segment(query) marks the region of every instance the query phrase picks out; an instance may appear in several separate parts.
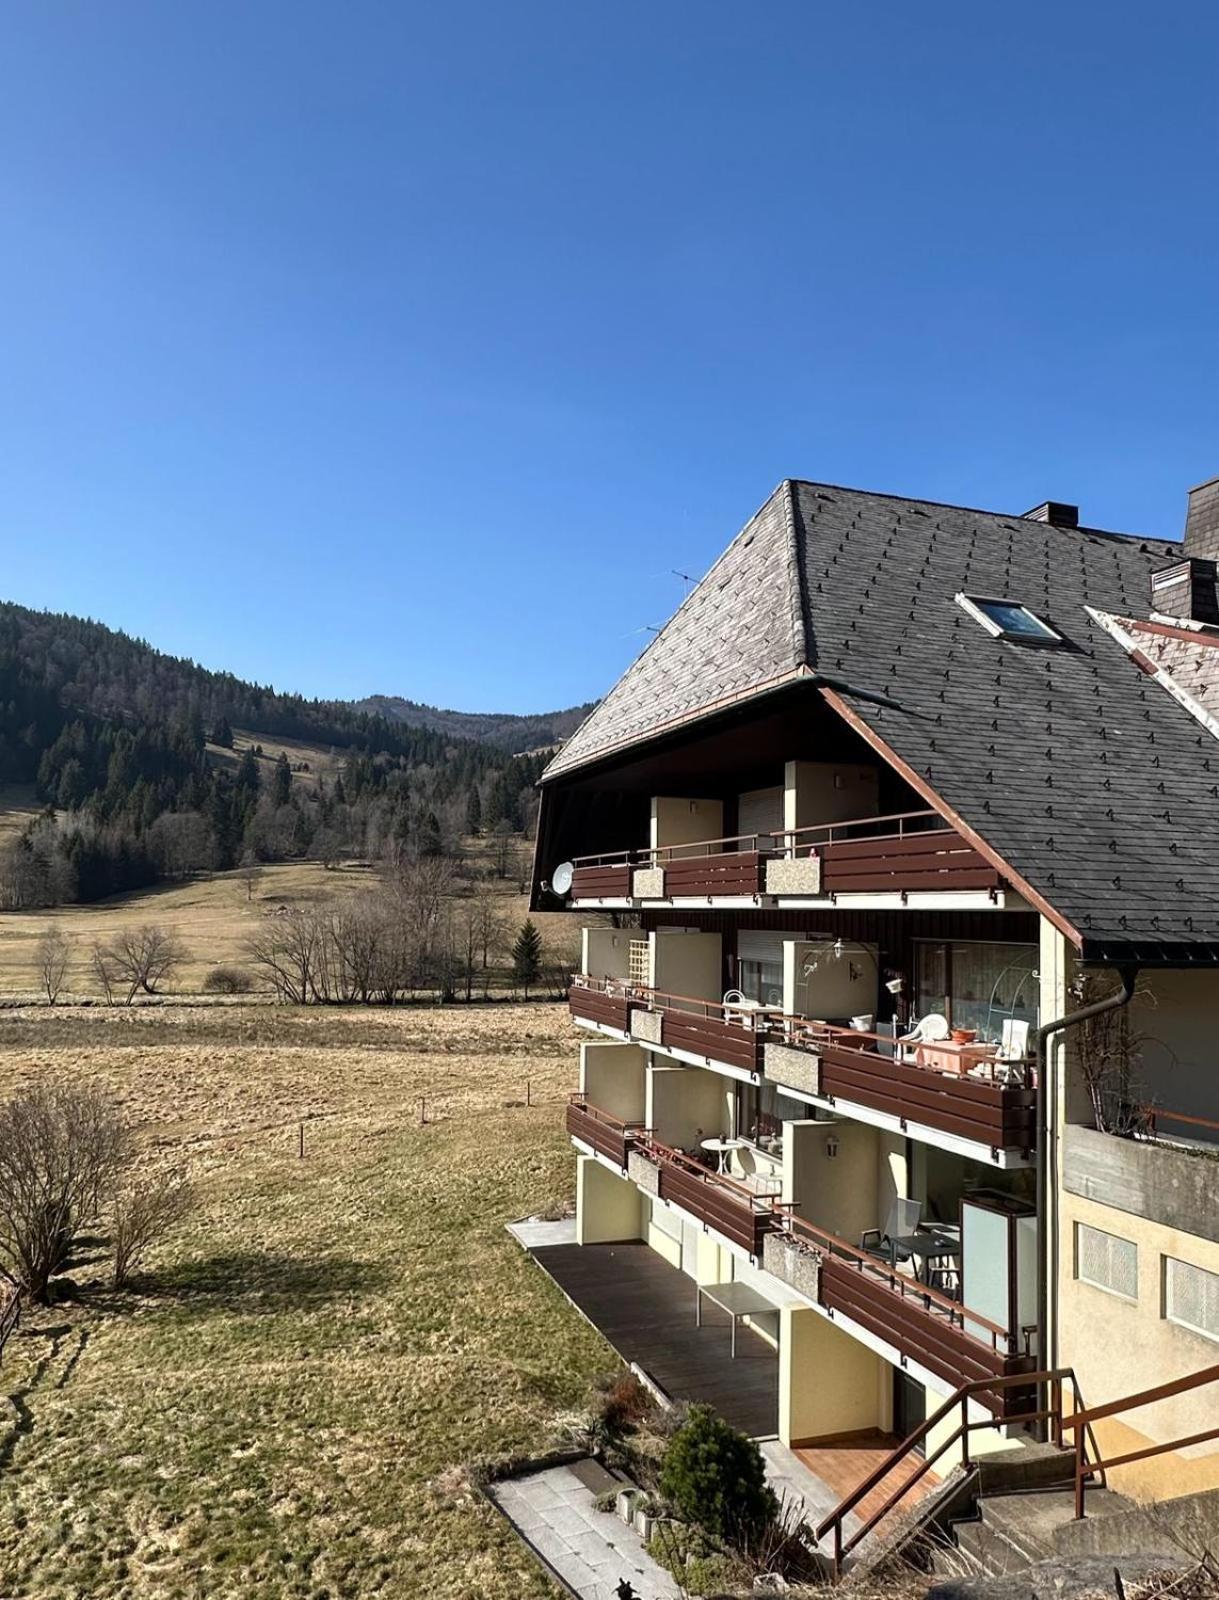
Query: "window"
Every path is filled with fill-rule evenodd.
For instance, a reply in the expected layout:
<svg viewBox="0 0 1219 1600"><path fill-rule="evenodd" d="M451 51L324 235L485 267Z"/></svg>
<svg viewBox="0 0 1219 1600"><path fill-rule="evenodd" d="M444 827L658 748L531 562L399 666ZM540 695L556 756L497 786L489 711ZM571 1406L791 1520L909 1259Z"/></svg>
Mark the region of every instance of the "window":
<svg viewBox="0 0 1219 1600"><path fill-rule="evenodd" d="M737 1084L737 1136L757 1142L764 1137L782 1136L784 1122L806 1120L813 1116L811 1109L803 1102L781 1092L775 1085L762 1083L758 1085Z"/></svg>
<svg viewBox="0 0 1219 1600"><path fill-rule="evenodd" d="M1005 1022L1026 1022L1030 1038L1039 1021L1038 948L1031 945L972 942L943 943L921 942L916 947L916 1014L921 1017L932 1011L944 1014L953 1028L974 1029L982 1043L1002 1044Z"/></svg>
<svg viewBox="0 0 1219 1600"><path fill-rule="evenodd" d="M1163 1314L1166 1319L1214 1340L1219 1340L1219 1275L1186 1262L1164 1256Z"/></svg>
<svg viewBox="0 0 1219 1600"><path fill-rule="evenodd" d="M1082 1223L1075 1223L1075 1275L1077 1279L1114 1295L1131 1300L1138 1299L1138 1272L1137 1247L1134 1242Z"/></svg>
<svg viewBox="0 0 1219 1600"><path fill-rule="evenodd" d="M956 596L957 603L995 637L1045 645L1060 645L1065 642L1062 635L1021 603L1013 600L971 596L960 593Z"/></svg>

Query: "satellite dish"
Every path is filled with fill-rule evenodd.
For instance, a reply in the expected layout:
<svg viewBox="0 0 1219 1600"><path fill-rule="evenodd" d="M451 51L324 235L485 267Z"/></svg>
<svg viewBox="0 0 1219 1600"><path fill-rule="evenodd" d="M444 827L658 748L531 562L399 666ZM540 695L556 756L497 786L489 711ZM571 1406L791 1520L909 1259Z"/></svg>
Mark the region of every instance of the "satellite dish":
<svg viewBox="0 0 1219 1600"><path fill-rule="evenodd" d="M574 874L574 868L570 862L561 862L554 870L551 876L551 889L554 894L561 897L568 894L572 885Z"/></svg>

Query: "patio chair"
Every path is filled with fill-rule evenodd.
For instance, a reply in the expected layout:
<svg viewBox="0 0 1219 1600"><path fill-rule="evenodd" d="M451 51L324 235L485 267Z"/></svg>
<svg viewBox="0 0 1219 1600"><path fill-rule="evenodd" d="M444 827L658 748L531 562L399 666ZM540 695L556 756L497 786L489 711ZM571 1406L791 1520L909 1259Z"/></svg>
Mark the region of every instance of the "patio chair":
<svg viewBox="0 0 1219 1600"><path fill-rule="evenodd" d="M916 1021L910 1032L898 1039L897 1046L941 1043L949 1039L951 1034L951 1028L947 1018L941 1013L930 1012Z"/></svg>
<svg viewBox="0 0 1219 1600"><path fill-rule="evenodd" d="M923 1203L916 1199L898 1197L891 1203L883 1228L865 1230L860 1239L860 1248L877 1259L896 1266L899 1270L906 1269L913 1270L913 1259L909 1251L895 1246L893 1241L914 1234L919 1228Z"/></svg>

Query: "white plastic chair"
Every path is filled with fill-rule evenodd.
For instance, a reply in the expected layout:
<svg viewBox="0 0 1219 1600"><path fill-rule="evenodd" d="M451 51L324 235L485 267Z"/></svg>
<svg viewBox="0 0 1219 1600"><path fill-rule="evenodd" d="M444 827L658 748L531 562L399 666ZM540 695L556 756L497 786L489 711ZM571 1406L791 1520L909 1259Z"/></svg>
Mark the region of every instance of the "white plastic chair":
<svg viewBox="0 0 1219 1600"><path fill-rule="evenodd" d="M1001 1040L997 1058L1001 1061L1008 1062L1024 1061L1027 1051L1030 1024L1027 1020L1008 1018L1003 1021Z"/></svg>

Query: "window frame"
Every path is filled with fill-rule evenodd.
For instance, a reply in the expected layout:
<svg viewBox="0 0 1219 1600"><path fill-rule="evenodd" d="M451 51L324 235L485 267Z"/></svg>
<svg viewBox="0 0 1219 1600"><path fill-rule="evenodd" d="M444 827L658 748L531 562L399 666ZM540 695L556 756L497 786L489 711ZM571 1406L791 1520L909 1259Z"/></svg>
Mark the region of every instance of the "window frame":
<svg viewBox="0 0 1219 1600"><path fill-rule="evenodd" d="M1074 1222L1073 1251L1073 1280L1110 1296L1130 1305L1138 1305L1140 1301L1140 1271L1138 1242L1077 1218ZM1130 1295L1110 1284L1101 1283L1083 1274L1080 1269L1080 1231L1084 1227L1109 1239L1114 1239L1134 1250L1134 1275L1135 1293Z"/></svg>
<svg viewBox="0 0 1219 1600"><path fill-rule="evenodd" d="M962 591L955 595L956 602L994 638L1042 648L1057 648L1066 645L1065 636L1025 603L1014 599L978 594L969 595ZM1044 633L1032 634L1006 628L987 613L985 606L1003 606L1025 613Z"/></svg>
<svg viewBox="0 0 1219 1600"><path fill-rule="evenodd" d="M1219 1344L1219 1330L1212 1331L1172 1314L1169 1309L1169 1289L1170 1267L1174 1264L1202 1274L1219 1282L1219 1273L1164 1251L1162 1255L1162 1288L1161 1311L1162 1320L1173 1326L1202 1338L1213 1344Z"/></svg>

